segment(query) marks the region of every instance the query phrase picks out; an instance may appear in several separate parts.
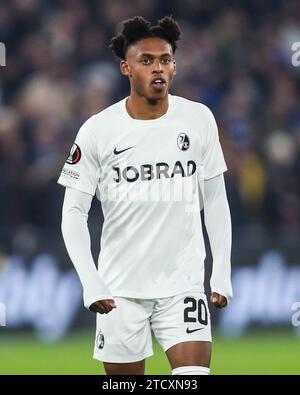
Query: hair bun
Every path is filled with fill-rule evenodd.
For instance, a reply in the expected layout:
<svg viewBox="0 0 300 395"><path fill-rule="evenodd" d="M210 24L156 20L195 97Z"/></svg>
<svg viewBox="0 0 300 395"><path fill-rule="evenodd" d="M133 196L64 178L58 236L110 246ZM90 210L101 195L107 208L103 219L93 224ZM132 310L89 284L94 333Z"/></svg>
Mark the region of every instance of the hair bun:
<svg viewBox="0 0 300 395"><path fill-rule="evenodd" d="M137 16L133 18L128 20L127 20L123 23L123 27L122 34L126 37L126 41L129 42L136 40L137 36L141 37L146 36L149 34L151 24L142 17L141 16Z"/></svg>
<svg viewBox="0 0 300 395"><path fill-rule="evenodd" d="M178 41L180 37L181 34L180 29L177 23L173 18L172 16L165 16L165 17L159 20L158 22L158 26L159 26L163 29L164 33L170 40L174 41Z"/></svg>

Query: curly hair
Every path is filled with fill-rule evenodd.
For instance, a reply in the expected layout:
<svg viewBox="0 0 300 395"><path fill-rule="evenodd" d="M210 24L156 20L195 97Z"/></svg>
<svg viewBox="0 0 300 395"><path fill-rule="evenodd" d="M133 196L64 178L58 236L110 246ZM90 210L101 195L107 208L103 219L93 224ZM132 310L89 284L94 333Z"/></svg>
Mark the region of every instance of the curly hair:
<svg viewBox="0 0 300 395"><path fill-rule="evenodd" d="M170 16L166 16L158 21L158 25L153 26L141 16L137 16L121 22L121 32L112 38L109 46L117 57L120 59L125 59L129 46L144 38L157 37L164 39L170 44L174 54L177 48L177 43L181 35L181 31L177 22Z"/></svg>

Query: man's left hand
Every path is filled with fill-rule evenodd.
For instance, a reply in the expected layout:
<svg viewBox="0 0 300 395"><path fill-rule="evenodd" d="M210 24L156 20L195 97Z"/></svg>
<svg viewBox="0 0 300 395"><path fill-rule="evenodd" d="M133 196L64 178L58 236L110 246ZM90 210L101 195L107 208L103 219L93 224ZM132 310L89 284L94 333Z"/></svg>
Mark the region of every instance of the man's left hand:
<svg viewBox="0 0 300 395"><path fill-rule="evenodd" d="M213 292L210 298L211 302L213 303L216 308L223 308L227 306L227 298L222 295L215 292Z"/></svg>

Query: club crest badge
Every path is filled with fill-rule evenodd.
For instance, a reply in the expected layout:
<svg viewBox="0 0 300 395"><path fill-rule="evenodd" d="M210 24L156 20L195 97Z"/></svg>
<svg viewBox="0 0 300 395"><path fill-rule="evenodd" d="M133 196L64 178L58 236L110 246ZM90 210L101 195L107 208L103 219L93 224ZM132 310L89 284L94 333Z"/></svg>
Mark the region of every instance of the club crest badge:
<svg viewBox="0 0 300 395"><path fill-rule="evenodd" d="M96 342L97 340L97 346L100 350L104 348L105 341L104 338L104 334L100 331L99 330L97 337Z"/></svg>
<svg viewBox="0 0 300 395"><path fill-rule="evenodd" d="M177 144L180 150L185 151L190 147L190 142L189 138L186 133L180 133L177 138Z"/></svg>

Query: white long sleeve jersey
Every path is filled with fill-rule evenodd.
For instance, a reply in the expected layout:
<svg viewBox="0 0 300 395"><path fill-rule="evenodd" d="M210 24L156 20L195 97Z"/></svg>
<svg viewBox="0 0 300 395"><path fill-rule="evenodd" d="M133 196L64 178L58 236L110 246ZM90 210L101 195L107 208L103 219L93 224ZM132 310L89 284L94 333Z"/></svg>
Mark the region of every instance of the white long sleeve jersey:
<svg viewBox="0 0 300 395"><path fill-rule="evenodd" d="M151 120L137 120L130 117L126 109L126 98L88 119L80 129L58 181L61 185L72 188L90 195L96 194L101 201L104 218L98 264L99 278L99 295L104 281L106 287L104 293L108 296L108 289L114 297L119 296L148 299L172 296L187 291L203 291L205 249L202 231L200 211L203 205L205 194L205 181L216 177L226 171L226 166L219 141L217 127L212 113L206 106L177 96L169 95L168 111L162 117ZM230 301L232 294L230 278L230 254L231 232L228 206L224 205L228 213L221 232L228 232L228 238L220 238L220 229L214 234L214 226L209 227L209 241L218 240L214 244L217 251L216 263L211 282L215 291L223 294ZM92 273L91 265L86 265L86 270ZM221 259L223 247L225 253ZM76 232L76 227L69 231ZM205 221L209 221L209 215Z"/></svg>

